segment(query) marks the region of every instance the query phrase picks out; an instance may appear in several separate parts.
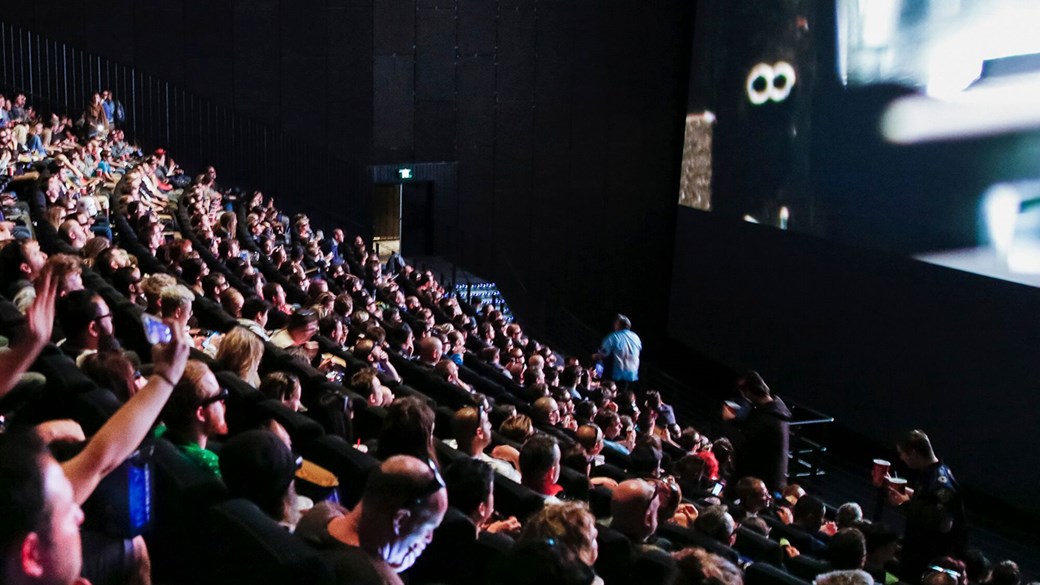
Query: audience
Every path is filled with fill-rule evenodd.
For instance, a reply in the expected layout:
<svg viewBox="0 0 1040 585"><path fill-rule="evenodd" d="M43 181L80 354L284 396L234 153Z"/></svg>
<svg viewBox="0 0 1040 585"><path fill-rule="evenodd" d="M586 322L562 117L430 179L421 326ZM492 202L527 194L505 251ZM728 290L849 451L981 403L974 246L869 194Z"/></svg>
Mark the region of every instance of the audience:
<svg viewBox="0 0 1040 585"><path fill-rule="evenodd" d="M0 97L0 119L25 121L0 130L0 140L39 165L15 168L0 153L0 170L13 174L43 171L23 204L28 221L0 223L0 293L26 321L0 333L11 336L10 349L0 354L0 404L31 402L46 375L28 369L61 360L79 371L84 387L57 400L110 400L90 429L86 415L65 403L52 408L83 420L23 421L15 410L0 441L0 504L3 582L127 582L104 573L104 558L91 541L78 542L79 507L101 477L127 458L162 413L155 436L174 445L186 462L223 483L231 496L252 500L264 518L321 547L342 583L395 583L434 540L410 582L597 583L597 531L590 507L605 518L604 538L621 538L637 553L628 569L602 578L614 582L741 584L740 570L721 558L693 547L667 555L673 545L656 534L663 525L734 547L739 519L744 529L783 542L787 554L811 557L835 570L816 579L829 585L866 584L864 569L877 583L892 584L891 567L917 563L910 529L901 555L898 535L880 523L867 523L857 502L847 502L828 523L822 499L786 482L788 408L753 371L736 385L744 406L731 414L737 432L714 441L683 423L661 394L637 380L639 347L623 316L601 352L618 384L601 378L601 367L586 357L558 355L490 304L463 302L432 274L395 255L387 265L363 241L332 229L326 239L306 215L287 213L260 191L247 195L218 186L213 166L191 179L160 149L145 157L112 123L115 110L92 102L89 120L108 118L77 138L72 120L39 118L21 96L17 113ZM933 559L920 580L937 585L1019 585L1022 576L1011 561L992 566L980 552L943 547L955 557ZM226 390L218 383L217 371L236 376L279 404L236 395L234 421L267 420L263 431L243 430L224 443ZM291 452L289 433L307 448L318 432L348 440L315 449L348 476L321 482ZM952 480L920 431L899 443L900 456L910 468ZM173 342L158 345L150 363L121 348L121 341L144 356L137 321L142 309L171 325ZM95 433L82 451L59 466L37 443L83 441L86 429ZM148 582L147 549L139 537L126 547L142 582ZM352 492L361 502L337 515L335 502ZM208 355L188 361L188 332ZM327 501L301 518L308 501L297 490ZM924 489L905 496L910 508L923 506ZM4 216L19 217L10 197L0 201ZM443 423L454 440L440 442L434 424ZM437 450L452 463L440 479ZM435 580L426 563L448 563ZM15 547L49 560L36 566ZM489 555L459 568L474 550ZM353 469L375 467L365 483ZM444 530L432 535L447 513ZM46 347L53 336L61 349Z"/></svg>

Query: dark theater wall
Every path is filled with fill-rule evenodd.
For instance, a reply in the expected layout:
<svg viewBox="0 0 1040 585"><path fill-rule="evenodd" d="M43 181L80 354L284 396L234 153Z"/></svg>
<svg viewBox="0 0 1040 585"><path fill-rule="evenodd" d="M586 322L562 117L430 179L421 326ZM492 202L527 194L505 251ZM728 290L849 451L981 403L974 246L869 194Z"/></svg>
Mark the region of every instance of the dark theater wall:
<svg viewBox="0 0 1040 585"><path fill-rule="evenodd" d="M735 367L757 369L780 395L828 413L856 433L890 446L901 431L924 428L961 481L1037 514L1035 470L1040 463L1040 444L1035 439L1035 414L1040 411L1040 369L1035 353L1040 344L1040 294L1033 288L956 271L907 259L681 208L678 223L670 329L676 338ZM869 458L863 460L864 474L869 468Z"/></svg>
<svg viewBox="0 0 1040 585"><path fill-rule="evenodd" d="M292 133L312 138L315 150L328 148L357 176L330 176L328 193L293 193L297 205L331 220L349 217L369 226L365 196L355 188L366 165L458 161L458 197L434 193L437 251L504 285L516 302L527 305L535 325L546 322L545 304L532 299L551 299L603 330L614 311L629 311L644 331L663 330L667 295L695 2L684 0L649 2L612 0L167 0L161 3L112 0L72 3L45 0L13 6L6 16L11 22L76 45L186 87L204 97Z"/></svg>

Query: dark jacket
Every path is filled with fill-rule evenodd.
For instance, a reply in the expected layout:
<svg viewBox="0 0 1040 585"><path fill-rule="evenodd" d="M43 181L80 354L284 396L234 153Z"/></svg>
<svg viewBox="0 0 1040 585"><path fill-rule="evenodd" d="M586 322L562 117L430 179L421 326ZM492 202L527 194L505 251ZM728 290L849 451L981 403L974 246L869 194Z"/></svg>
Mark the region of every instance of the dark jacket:
<svg viewBox="0 0 1040 585"><path fill-rule="evenodd" d="M779 397L773 395L773 401L765 404L752 406L749 414L741 426L739 439L736 448L736 478L754 476L764 481L771 491L780 491L785 487L788 465L789 437L789 425L792 417L791 412Z"/></svg>

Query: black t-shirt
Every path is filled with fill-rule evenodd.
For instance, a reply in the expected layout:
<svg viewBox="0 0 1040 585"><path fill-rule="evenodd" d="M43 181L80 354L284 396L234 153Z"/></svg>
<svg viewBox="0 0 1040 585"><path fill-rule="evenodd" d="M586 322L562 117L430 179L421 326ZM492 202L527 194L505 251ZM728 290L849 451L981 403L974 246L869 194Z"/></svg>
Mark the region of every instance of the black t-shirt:
<svg viewBox="0 0 1040 585"><path fill-rule="evenodd" d="M396 585L401 580L392 580L387 578L376 568L372 559L367 553L358 547L348 545L330 538L326 545L322 555L330 564L335 576L337 585Z"/></svg>

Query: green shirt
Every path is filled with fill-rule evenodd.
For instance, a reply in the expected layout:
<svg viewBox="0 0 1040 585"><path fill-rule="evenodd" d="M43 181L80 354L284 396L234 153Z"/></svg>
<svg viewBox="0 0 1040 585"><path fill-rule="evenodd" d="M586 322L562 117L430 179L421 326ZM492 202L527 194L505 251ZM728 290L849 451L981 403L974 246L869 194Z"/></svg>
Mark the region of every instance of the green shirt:
<svg viewBox="0 0 1040 585"><path fill-rule="evenodd" d="M217 479L221 478L218 455L214 452L204 448L200 447L195 443L181 444L171 441L185 457L199 466L213 474ZM161 437L166 434L167 429L164 425L160 425L154 433L156 437Z"/></svg>

